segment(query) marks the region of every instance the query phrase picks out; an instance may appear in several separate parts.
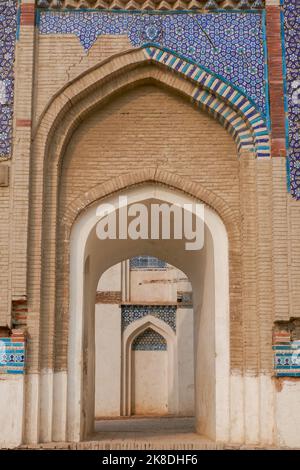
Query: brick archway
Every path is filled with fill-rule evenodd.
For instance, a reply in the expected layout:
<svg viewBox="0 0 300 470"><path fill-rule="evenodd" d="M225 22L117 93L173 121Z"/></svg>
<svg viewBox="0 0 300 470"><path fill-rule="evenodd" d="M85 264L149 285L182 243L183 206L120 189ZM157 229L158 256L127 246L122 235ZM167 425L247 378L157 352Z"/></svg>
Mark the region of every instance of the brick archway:
<svg viewBox="0 0 300 470"><path fill-rule="evenodd" d="M151 181L178 189L205 202L219 214L226 224L230 240L230 248L229 252L231 276L238 278L237 272L239 268L240 248L239 224L235 219L231 210L222 198L206 187L186 180L178 175L149 168L135 174L124 175L109 181L100 188L93 188L79 200L73 201L62 220L57 218L57 190L60 179L60 166L64 152L75 129L96 106L112 97L118 91L125 91L129 87L149 80L172 89L190 99L195 88L194 84L165 67L154 65L151 60L145 59L144 51L140 50L128 53L132 62L124 64L128 58L127 53L119 58L117 65L123 64L113 73L111 69L112 64L107 62L89 72L93 78L88 74L73 82L54 98L52 103L44 114L34 136L34 149L32 158L31 215L29 254L31 262L29 273L29 290L34 293L31 298L30 311L38 315L39 320L34 326L39 335L39 343L32 342L29 347L28 371L34 373L38 367L62 371L66 371L67 355L68 307L68 276L64 274L68 269L68 245L72 221L93 201L126 187L140 183ZM56 270L58 256L66 269L58 273L66 301L57 308L56 301ZM234 300L235 306L231 311L234 318L233 328L241 330L241 321L239 317L240 285L236 284L232 287L235 291ZM43 441L52 432L42 425ZM239 155L254 156L253 152L241 150ZM34 223L37 218L42 218L43 222L40 229ZM57 254L58 240L64 245L61 253ZM38 261L43 250L43 267ZM30 403L30 398L28 394L29 407L35 405ZM40 290L40 284L48 287ZM71 87L75 94L71 96ZM43 185L43 194L39 189ZM57 232L58 225L62 229Z"/></svg>

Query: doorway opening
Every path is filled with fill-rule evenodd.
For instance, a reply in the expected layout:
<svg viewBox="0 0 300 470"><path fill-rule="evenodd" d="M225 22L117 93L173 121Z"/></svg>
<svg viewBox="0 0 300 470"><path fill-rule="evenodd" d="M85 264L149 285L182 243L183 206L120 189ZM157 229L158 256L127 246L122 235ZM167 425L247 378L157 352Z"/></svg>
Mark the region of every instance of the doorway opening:
<svg viewBox="0 0 300 470"><path fill-rule="evenodd" d="M170 417L184 418L171 421L177 430L190 432L193 426L195 412L194 357L194 321L191 283L183 272L162 260L152 256L142 255L125 260L111 267L102 275L97 287L95 311L95 429L98 433L107 429L107 420L127 419L126 424L122 424L123 428L137 432L148 426L155 432L171 425ZM110 430L118 425L111 423Z"/></svg>
<svg viewBox="0 0 300 470"><path fill-rule="evenodd" d="M193 319L194 397L195 431L215 441L227 442L229 434L229 394L230 372L229 349L229 293L228 240L226 228L217 213L204 204L203 215L192 214L196 217L203 217L204 231L204 243L201 249L194 251L186 250L187 238L177 238L164 239L161 235L156 239L99 239L96 230L97 220L97 202L88 207L77 219L72 230L70 244L70 317L68 363L67 434L70 441L86 440L95 431L96 367L97 360L95 334L96 325L95 298L102 275L111 268L121 264L121 269L129 269L124 266L125 261L146 254L177 268L189 279L193 294ZM169 397L162 416L162 402L159 402L159 419L179 419L180 385L188 383L179 381L179 374L173 371L183 357L176 348L176 333L169 324L156 316L151 304L152 311L128 325L122 332L118 355L121 369L121 382L112 389L119 390L120 404L117 417L125 421L134 414L139 417L144 405L140 398L144 391L138 378L141 373L142 356L136 348L153 337L162 344L162 354L166 353L164 367L168 369L164 398ZM166 186L153 183L146 183L126 189L127 206L140 202L147 206L156 203L177 204L184 207L194 202L193 198L182 192ZM105 201L117 213L120 192L107 197ZM120 375L114 373L113 361L106 364L111 380L119 380ZM121 298L119 304L124 312L134 308L128 300ZM158 288L151 286L151 303L159 292ZM128 290L128 285L111 291L115 293ZM147 401L147 413L149 413L149 399ZM137 293L141 291L141 286L137 286ZM121 280L126 283L126 275ZM158 375L163 376L162 368ZM122 322L119 314L118 321Z"/></svg>

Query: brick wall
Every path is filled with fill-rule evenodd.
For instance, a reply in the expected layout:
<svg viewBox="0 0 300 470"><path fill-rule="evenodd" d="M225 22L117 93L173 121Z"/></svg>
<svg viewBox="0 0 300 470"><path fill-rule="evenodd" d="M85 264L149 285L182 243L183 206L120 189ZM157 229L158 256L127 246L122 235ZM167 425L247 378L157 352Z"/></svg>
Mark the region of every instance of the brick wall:
<svg viewBox="0 0 300 470"><path fill-rule="evenodd" d="M28 346L28 364L31 371L52 366L56 355L56 369L66 369L68 314L67 291L68 252L59 252L55 259L56 240L64 242L67 236L64 231L55 234L55 221L62 222L75 200L95 186L120 176L130 184L132 172L157 168L198 186L214 195L228 207L242 234L241 238L230 238L231 364L233 369L257 371L272 369L271 333L274 319L287 319L292 311L297 311L300 302L297 286L299 269L298 230L295 217L298 213L298 206L290 205L294 220L287 223L288 199L285 180L285 158L275 149L278 142L281 150L282 128L282 112L276 109L276 95L272 112L274 119L273 137L279 140L273 148L277 161L256 162L249 154L238 157L235 145L231 138L217 122L174 93L147 84L122 94L89 116L80 117L84 120L68 144L61 168L59 162L43 167L43 156L40 152L40 142L35 140L36 127L46 105L64 85L111 55L129 48L128 38L100 37L86 56L77 38L72 36L40 37L34 61L35 68L34 104L32 117L28 112L31 102L28 89L32 56L32 33L30 25L24 25L23 40L19 45L18 74L24 78L18 82L18 96L27 95L18 101L18 137L15 148L17 170L14 183L17 230L13 230L17 249L14 260L19 260L21 268L15 270L14 287L24 286L26 263L28 259L28 313L27 322L30 335ZM22 219L27 201L27 179L31 116L34 130L33 137L34 149L31 153L29 253L25 252ZM48 144L49 163L55 156L55 146L65 135L64 121L58 127L55 137ZM58 183L60 203L58 220L53 203ZM117 88L122 77L116 77L105 82L113 89ZM188 84L188 80L182 80L179 87L183 93ZM177 78L171 73L167 79L171 87ZM53 335L61 346L53 350ZM279 73L278 64L274 58L273 70ZM72 114L76 103L72 102L68 118ZM229 215L225 211L219 214L225 218ZM272 93L276 91L276 77ZM243 285L243 301L240 294ZM55 268L59 275L55 279ZM288 238L292 241L289 249Z"/></svg>

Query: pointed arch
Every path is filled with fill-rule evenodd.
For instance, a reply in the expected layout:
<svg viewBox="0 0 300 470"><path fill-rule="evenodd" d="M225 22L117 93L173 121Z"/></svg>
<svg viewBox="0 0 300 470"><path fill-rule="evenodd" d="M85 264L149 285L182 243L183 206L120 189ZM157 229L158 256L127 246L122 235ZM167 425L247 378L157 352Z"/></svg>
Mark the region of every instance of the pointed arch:
<svg viewBox="0 0 300 470"><path fill-rule="evenodd" d="M44 148L44 156L49 143L53 143L53 136L62 125L62 130L58 133L65 138L74 127L92 107L98 105L113 93L121 91L124 86L124 77L141 66L154 64L164 70L164 74L157 73L157 80L187 97L193 104L206 111L223 125L226 130L231 134L237 145L238 151L253 151L258 158L265 157L270 157L270 140L268 130L264 118L253 102L241 91L221 77L187 59L182 58L173 52L154 45L145 45L140 48L116 54L88 70L70 82L52 97L41 116L39 121L34 131L34 137L40 148ZM106 93L104 88L113 78L117 78L116 82L110 92ZM174 75L180 78L184 78L184 82L174 79ZM172 77L168 76L168 72L172 71ZM57 143L60 149L64 145ZM132 84L135 80L127 80ZM69 127L65 125L69 119Z"/></svg>
<svg viewBox="0 0 300 470"><path fill-rule="evenodd" d="M150 314L133 322L124 330L122 340L122 412L124 416L130 416L131 412L131 378L132 346L136 338L150 328L164 338L167 344L167 351L169 367L168 368L168 382L169 410L174 412L178 404L178 397L173 394L177 389L177 371L173 370L177 362L176 358L177 352L176 341L176 337L175 333L170 326L162 320Z"/></svg>

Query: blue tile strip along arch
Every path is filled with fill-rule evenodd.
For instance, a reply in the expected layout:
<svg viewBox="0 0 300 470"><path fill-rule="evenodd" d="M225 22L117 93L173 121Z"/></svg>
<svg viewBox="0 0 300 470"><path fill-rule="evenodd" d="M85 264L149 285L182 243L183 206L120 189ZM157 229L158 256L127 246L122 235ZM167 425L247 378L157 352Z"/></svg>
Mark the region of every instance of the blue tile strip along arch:
<svg viewBox="0 0 300 470"><path fill-rule="evenodd" d="M163 321L167 324L176 332L176 315L177 305L121 305L122 327L122 331L133 322L142 318L148 315L151 315Z"/></svg>
<svg viewBox="0 0 300 470"><path fill-rule="evenodd" d="M268 129L264 118L258 110L253 102L246 97L238 88L231 85L228 81L224 81L221 77L213 73L205 68L183 58L169 50L159 48L158 46L149 44L144 46L145 52L151 60L158 62L167 66L179 73L183 74L198 85L195 89L193 100L219 120L235 139L238 143L238 150L244 149L247 150L252 150L252 139L254 138L256 153L258 157L271 157L270 142ZM252 127L253 137L245 124L245 120ZM232 113L232 107L242 115L237 117L235 113ZM226 104L230 104L230 109Z"/></svg>

